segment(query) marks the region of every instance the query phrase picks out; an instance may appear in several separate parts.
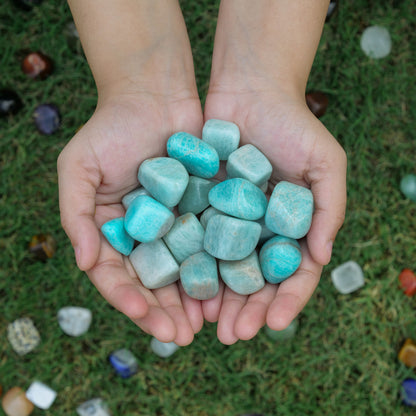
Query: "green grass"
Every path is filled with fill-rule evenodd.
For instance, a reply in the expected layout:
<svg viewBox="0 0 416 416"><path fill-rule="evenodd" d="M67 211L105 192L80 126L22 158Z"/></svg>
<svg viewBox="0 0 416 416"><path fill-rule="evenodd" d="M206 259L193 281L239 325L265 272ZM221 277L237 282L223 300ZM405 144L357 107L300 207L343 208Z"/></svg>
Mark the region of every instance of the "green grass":
<svg viewBox="0 0 416 416"><path fill-rule="evenodd" d="M416 270L416 205L403 197L398 186L402 175L415 172L415 123L416 116L415 55L416 6L413 0L402 0L341 2L336 15L326 24L307 89L321 89L329 95L330 106L322 121L346 149L349 160L347 217L337 239L331 264L325 268L320 285L300 317L300 325L296 338L279 344L270 340L263 331L253 340L228 347L217 342L215 325L207 324L189 347L181 349L168 359L160 359L149 350L150 338L104 301L85 275L76 268L70 244L60 226L57 189L56 160L59 153L78 127L86 121L95 107L96 93L90 71L82 54L71 52L62 33L71 16L64 1L45 2L28 14L14 8L9 0L0 4L1 87L13 87L24 99L24 109L16 116L0 120L0 302L0 383L5 391L15 385L26 389L35 378L59 392L56 401L48 412L35 409L33 415L75 415L75 406L90 398L100 396L108 403L114 415L210 415L232 416L249 411L273 415L404 415L413 413L401 404L399 396L401 380L415 374L398 361L397 354L405 338L416 338L415 300L404 296L398 287L398 274L404 266ZM207 89L218 2L182 0L182 4L193 48L198 86L203 100ZM31 317L42 335L42 343L34 352L22 357L17 356L6 339L8 323L22 316ZM95 314L90 332L79 338L71 338L61 333L56 320L57 309L71 304L89 307ZM374 24L384 25L390 30L393 41L392 55L380 61L368 60L359 49L359 38L364 28ZM330 281L330 272L337 265L350 259L357 261L364 269L366 284L360 291L347 296L338 294ZM41 50L55 60L55 73L45 81L30 80L20 71L20 62L25 50ZM34 129L31 117L36 105L44 101L56 103L64 116L61 130L52 136L42 136ZM140 372L125 381L114 374L106 359L109 353L123 347L129 348L140 360ZM57 255L45 263L34 262L26 248L32 235L41 232L51 232L58 242Z"/></svg>

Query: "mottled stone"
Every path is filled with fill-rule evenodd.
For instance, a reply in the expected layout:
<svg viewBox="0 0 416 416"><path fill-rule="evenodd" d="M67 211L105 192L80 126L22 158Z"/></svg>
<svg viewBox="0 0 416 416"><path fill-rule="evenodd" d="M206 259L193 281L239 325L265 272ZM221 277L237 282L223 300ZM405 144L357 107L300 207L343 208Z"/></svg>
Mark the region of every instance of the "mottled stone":
<svg viewBox="0 0 416 416"><path fill-rule="evenodd" d="M111 220L102 225L101 230L103 234L112 247L117 251L126 256L130 255L131 252L134 246L134 240L127 232L125 228L124 222L124 217L120 217Z"/></svg>
<svg viewBox="0 0 416 416"><path fill-rule="evenodd" d="M300 244L295 240L287 237L279 236L275 236L266 242L261 248L259 258L262 272L266 280L271 283L279 283L285 280L293 274L298 268L301 262Z"/></svg>
<svg viewBox="0 0 416 416"><path fill-rule="evenodd" d="M82 335L87 332L91 324L92 320L92 313L89 309L77 306L67 306L60 309L57 314L57 318L59 325L63 332L70 336L77 337Z"/></svg>
<svg viewBox="0 0 416 416"><path fill-rule="evenodd" d="M127 349L123 348L115 351L109 355L109 361L111 365L112 365L118 375L123 378L128 378L137 373L138 369L138 359L134 356L132 352Z"/></svg>
<svg viewBox="0 0 416 416"><path fill-rule="evenodd" d="M388 30L384 27L379 26L371 26L366 28L363 33L361 37L360 44L361 48L366 55L371 58L376 59L380 59L385 57L389 55L391 51L392 43L390 34Z"/></svg>
<svg viewBox="0 0 416 416"><path fill-rule="evenodd" d="M179 214L184 214L190 212L196 215L202 212L209 206L208 193L216 184L214 181L194 176L190 176L188 185L178 206Z"/></svg>
<svg viewBox="0 0 416 416"><path fill-rule="evenodd" d="M401 389L401 397L404 404L408 406L416 407L416 379L411 378L407 378L402 382Z"/></svg>
<svg viewBox="0 0 416 416"><path fill-rule="evenodd" d="M265 284L265 281L262 274L258 257L257 252L254 250L249 256L241 260L231 261L219 260L219 269L222 279L227 286L235 292L242 295L248 295L256 292L263 288Z"/></svg>
<svg viewBox="0 0 416 416"><path fill-rule="evenodd" d="M37 407L44 410L48 410L55 400L58 393L45 384L39 381L33 381L26 392L26 397Z"/></svg>
<svg viewBox="0 0 416 416"><path fill-rule="evenodd" d="M398 355L398 359L404 364L408 367L415 368L416 368L416 343L411 339L406 339L406 340L400 350Z"/></svg>
<svg viewBox="0 0 416 416"><path fill-rule="evenodd" d="M101 398L94 398L85 402L78 406L76 410L79 416L111 416L108 406Z"/></svg>
<svg viewBox="0 0 416 416"><path fill-rule="evenodd" d="M191 213L187 213L177 218L168 233L163 238L163 240L179 264L180 264L188 257L198 252L203 250L203 244L205 231L195 215Z"/></svg>
<svg viewBox="0 0 416 416"><path fill-rule="evenodd" d="M142 195L133 200L126 213L125 218L125 228L129 235L139 242L147 243L158 239L164 236L169 230L173 224L175 219L174 214L167 208L159 202L148 196Z"/></svg>
<svg viewBox="0 0 416 416"><path fill-rule="evenodd" d="M416 175L412 174L409 174L404 176L401 180L400 185L401 192L408 198L413 201L416 202Z"/></svg>
<svg viewBox="0 0 416 416"><path fill-rule="evenodd" d="M230 154L226 166L227 174L229 178L242 178L247 180L258 186L260 186L270 179L273 169L271 164L263 153L254 146L250 144L242 146Z"/></svg>
<svg viewBox="0 0 416 416"><path fill-rule="evenodd" d="M189 176L187 171L183 165L178 160L166 157L159 157L144 160L139 168L138 175L138 179L142 186L158 201L167 207L173 207L177 205L181 199L189 182Z"/></svg>
<svg viewBox="0 0 416 416"><path fill-rule="evenodd" d="M4 411L7 416L27 416L31 414L34 409L34 405L26 396L24 391L19 387L13 387L6 392L2 399L2 407Z"/></svg>
<svg viewBox="0 0 416 416"><path fill-rule="evenodd" d="M261 231L261 226L256 222L244 220L223 215L215 215L209 221L206 228L204 243L204 249L210 254L218 259L227 260L240 260L252 253L258 243Z"/></svg>
<svg viewBox="0 0 416 416"><path fill-rule="evenodd" d="M295 239L299 239L305 236L309 230L311 225L314 206L312 192L308 189L298 185L284 181L280 181L275 187L269 201L265 217L265 223L268 228L277 234Z"/></svg>
<svg viewBox="0 0 416 416"><path fill-rule="evenodd" d="M215 119L210 119L205 122L202 133L202 140L213 146L217 152L220 160L227 160L230 154L238 148L240 137L240 132L238 126L233 122Z"/></svg>
<svg viewBox="0 0 416 416"><path fill-rule="evenodd" d="M214 257L205 252L201 251L187 258L180 266L180 279L185 292L192 298L200 300L205 300L213 298L218 293L219 287L219 282L217 268L217 263Z"/></svg>
<svg viewBox="0 0 416 416"><path fill-rule="evenodd" d="M172 158L176 159L182 163L190 174L193 175L204 178L210 178L216 175L219 169L219 159L218 154L212 146L198 138L188 133L182 132L177 132L168 139L167 146L168 155Z"/></svg>
<svg viewBox="0 0 416 416"><path fill-rule="evenodd" d="M171 253L161 238L152 242L140 244L134 249L129 257L131 263L143 285L149 289L155 289L166 286L178 280L179 278L179 266Z"/></svg>
<svg viewBox="0 0 416 416"><path fill-rule="evenodd" d="M348 294L353 292L361 288L364 284L364 275L362 270L360 266L354 261L349 261L344 263L332 270L331 274L331 278L334 285L337 290L342 294Z"/></svg>
<svg viewBox="0 0 416 416"><path fill-rule="evenodd" d="M37 234L31 237L29 244L29 251L33 257L41 261L45 261L53 257L55 253L56 249L56 242L54 238L51 234Z"/></svg>
<svg viewBox="0 0 416 416"><path fill-rule="evenodd" d="M133 200L142 195L150 196L150 194L144 187L140 187L128 193L122 198L122 203L123 207L127 210L131 204Z"/></svg>
<svg viewBox="0 0 416 416"><path fill-rule="evenodd" d="M150 345L153 352L160 357L165 358L166 358L174 354L179 348L179 346L173 342L168 342L166 343L162 342L155 338L152 338Z"/></svg>
<svg viewBox="0 0 416 416"><path fill-rule="evenodd" d="M41 52L37 51L35 52L31 52L27 55L26 55L21 64L22 70L28 77L33 78L37 78L44 79L48 77L52 73L53 69L53 63L51 58Z"/></svg>
<svg viewBox="0 0 416 416"><path fill-rule="evenodd" d="M23 355L28 353L34 349L38 346L41 340L39 333L35 326L30 318L24 317L16 320L8 325L8 338L13 348L19 355Z"/></svg>
<svg viewBox="0 0 416 416"><path fill-rule="evenodd" d="M290 339L294 337L298 328L298 323L297 319L294 319L285 329L281 330L274 330L269 327L266 324L265 329L265 331L268 337L273 340L276 341L284 341Z"/></svg>
<svg viewBox="0 0 416 416"><path fill-rule="evenodd" d="M211 217L215 216L213 215L223 214L223 213L215 208L210 206L201 214L200 218L200 222L204 229L206 229L207 224Z"/></svg>

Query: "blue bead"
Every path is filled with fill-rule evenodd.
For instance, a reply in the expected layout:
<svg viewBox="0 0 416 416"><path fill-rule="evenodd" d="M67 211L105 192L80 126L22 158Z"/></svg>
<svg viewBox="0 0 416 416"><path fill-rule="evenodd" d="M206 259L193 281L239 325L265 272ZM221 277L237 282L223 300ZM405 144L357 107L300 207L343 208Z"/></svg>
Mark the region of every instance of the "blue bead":
<svg viewBox="0 0 416 416"><path fill-rule="evenodd" d="M301 262L300 244L295 240L281 236L276 236L267 241L260 250L260 263L263 274L266 280L271 283L280 283L292 275L298 268Z"/></svg>
<svg viewBox="0 0 416 416"><path fill-rule="evenodd" d="M416 380L411 378L406 378L402 383L401 393L402 397L403 403L409 406L416 407Z"/></svg>
<svg viewBox="0 0 416 416"><path fill-rule="evenodd" d="M122 349L115 351L109 356L109 360L111 364L115 370L117 374L123 378L128 378L137 373L138 369L138 362L136 358L129 350L125 349Z"/></svg>
<svg viewBox="0 0 416 416"><path fill-rule="evenodd" d="M202 140L215 148L219 156L219 160L227 160L230 154L238 148L240 137L240 132L238 126L233 122L215 119L210 119L205 122L202 133Z"/></svg>
<svg viewBox="0 0 416 416"><path fill-rule="evenodd" d="M102 225L101 230L103 234L114 249L126 256L130 255L134 245L134 239L126 232L124 222L124 218L120 217L109 221Z"/></svg>
<svg viewBox="0 0 416 416"><path fill-rule="evenodd" d="M218 154L212 146L198 138L188 133L182 132L177 132L168 139L167 146L167 152L170 157L176 159L182 163L190 174L204 178L210 178L216 175L219 169L219 159Z"/></svg>

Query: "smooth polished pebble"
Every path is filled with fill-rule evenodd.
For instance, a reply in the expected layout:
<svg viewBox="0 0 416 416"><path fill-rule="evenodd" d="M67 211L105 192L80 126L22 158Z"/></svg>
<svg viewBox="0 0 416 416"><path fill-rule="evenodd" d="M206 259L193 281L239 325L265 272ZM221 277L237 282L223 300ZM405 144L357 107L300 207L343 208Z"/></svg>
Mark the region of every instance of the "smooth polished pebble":
<svg viewBox="0 0 416 416"><path fill-rule="evenodd" d="M59 309L57 314L57 318L59 325L63 332L70 336L77 337L82 335L87 332L91 324L92 320L92 312L88 309L83 307L75 306L67 306Z"/></svg>
<svg viewBox="0 0 416 416"><path fill-rule="evenodd" d="M405 365L412 368L416 368L416 342L409 338L407 339L406 339L399 352L398 357L399 361L400 361Z"/></svg>
<svg viewBox="0 0 416 416"><path fill-rule="evenodd" d="M211 189L216 185L216 182L207 179L194 176L190 176L188 185L178 206L178 210L180 215L190 212L196 215L200 213L206 209L209 205L208 194Z"/></svg>
<svg viewBox="0 0 416 416"><path fill-rule="evenodd" d="M411 378L407 378L402 382L401 389L401 396L403 403L407 405L408 406L416 407L416 379Z"/></svg>
<svg viewBox="0 0 416 416"><path fill-rule="evenodd" d="M101 398L93 398L83 403L77 407L76 411L79 416L111 416L108 406Z"/></svg>
<svg viewBox="0 0 416 416"><path fill-rule="evenodd" d="M203 244L205 231L196 216L192 213L187 213L175 219L175 222L169 231L163 238L163 240L179 264L180 264L188 257L198 252L203 250Z"/></svg>
<svg viewBox="0 0 416 416"><path fill-rule="evenodd" d="M261 231L261 226L256 222L244 220L223 215L215 215L209 221L206 228L204 242L204 248L208 253L217 258L223 260L240 260L252 253L258 243Z"/></svg>
<svg viewBox="0 0 416 416"><path fill-rule="evenodd" d="M254 146L250 144L243 145L229 155L226 167L227 174L229 178L243 178L258 186L260 186L270 179L273 169L271 164L264 154Z"/></svg>
<svg viewBox="0 0 416 416"><path fill-rule="evenodd" d="M190 174L193 175L204 178L211 178L216 175L219 169L219 159L217 151L211 145L188 133L184 132L177 132L168 139L167 146L167 152L170 157L176 159L182 163Z"/></svg>
<svg viewBox="0 0 416 416"><path fill-rule="evenodd" d="M237 149L240 141L240 132L238 126L234 123L229 121L214 119L210 119L205 122L202 133L202 140L213 146L217 152L220 160L227 160L230 154Z"/></svg>
<svg viewBox="0 0 416 416"><path fill-rule="evenodd" d="M33 412L34 408L34 404L26 397L25 392L21 388L16 386L17 387L13 387L5 393L2 399L2 407L4 411L7 416L28 416Z"/></svg>
<svg viewBox="0 0 416 416"><path fill-rule="evenodd" d="M350 260L338 266L331 271L331 279L336 289L342 294L349 294L361 288L364 284L364 275L362 269L359 264L354 261Z"/></svg>
<svg viewBox="0 0 416 416"><path fill-rule="evenodd" d="M301 253L299 243L295 240L287 237L279 236L275 236L266 242L261 248L259 257L261 268L263 275L267 281L273 284L282 282L292 275L298 268L301 262Z"/></svg>
<svg viewBox="0 0 416 416"><path fill-rule="evenodd" d="M141 195L145 195L150 196L150 194L144 187L140 187L128 193L122 198L122 204L126 211L128 209L132 201L136 198Z"/></svg>
<svg viewBox="0 0 416 416"><path fill-rule="evenodd" d="M155 289L166 286L178 280L179 278L179 266L171 253L161 238L152 242L140 244L134 249L129 257L131 263L143 285L149 289Z"/></svg>
<svg viewBox="0 0 416 416"><path fill-rule="evenodd" d="M134 239L126 232L124 221L125 223L124 217L120 217L111 220L102 225L101 230L103 234L112 247L117 251L126 256L130 255L131 252L134 246Z"/></svg>
<svg viewBox="0 0 416 416"><path fill-rule="evenodd" d="M408 198L413 201L416 202L416 175L412 174L409 174L404 176L401 180L400 185L401 192Z"/></svg>
<svg viewBox="0 0 416 416"><path fill-rule="evenodd" d="M265 327L265 331L268 337L274 341L284 341L290 339L294 337L297 331L298 327L298 320L294 319L285 329L281 330L274 330L269 327L266 325Z"/></svg>
<svg viewBox="0 0 416 416"><path fill-rule="evenodd" d="M363 32L360 40L360 44L361 48L366 55L371 58L376 59L380 59L385 57L389 55L391 51L392 45L391 37L389 31L384 27L379 26L375 25L366 28Z"/></svg>
<svg viewBox="0 0 416 416"><path fill-rule="evenodd" d="M180 266L180 278L184 291L192 298L200 300L205 300L213 298L218 293L219 287L219 283L216 259L204 251L201 251L187 258Z"/></svg>
<svg viewBox="0 0 416 416"><path fill-rule="evenodd" d="M206 229L207 224L209 220L212 216L220 214L224 214L224 213L211 206L209 206L206 210L205 209L201 215L199 220L204 229Z"/></svg>
<svg viewBox="0 0 416 416"><path fill-rule="evenodd" d="M24 317L17 319L8 325L8 333L7 337L13 348L19 355L23 355L29 353L39 345L41 340L40 335L33 322L30 318Z"/></svg>
<svg viewBox="0 0 416 416"><path fill-rule="evenodd" d="M241 178L232 178L219 183L211 189L208 196L210 204L215 208L229 215L239 218L249 220L257 220L264 216L267 206L267 198L260 188L249 181Z"/></svg>
<svg viewBox="0 0 416 416"><path fill-rule="evenodd" d="M187 187L189 180L189 175L186 169L178 160L166 157L158 157L144 160L139 167L138 175L138 179L142 186L158 201L167 207L173 207L177 205L181 199Z"/></svg>
<svg viewBox="0 0 416 416"><path fill-rule="evenodd" d="M312 192L307 188L285 181L281 181L275 187L270 198L266 212L265 219L265 224L269 229L277 234L295 239L299 239L305 236L309 230L311 225L314 206Z"/></svg>
<svg viewBox="0 0 416 416"><path fill-rule="evenodd" d="M152 338L150 345L153 352L160 357L165 358L166 358L174 354L180 347L176 344L174 342L170 342L166 343L160 341L156 338Z"/></svg>
<svg viewBox="0 0 416 416"><path fill-rule="evenodd" d="M26 397L37 407L41 409L45 410L49 409L55 400L57 396L57 392L55 391L45 384L39 381L33 381L26 392Z"/></svg>
<svg viewBox="0 0 416 416"><path fill-rule="evenodd" d="M259 245L262 245L271 238L277 235L276 234L268 228L265 223L265 217L263 217L258 220L256 220L261 226L261 232L259 240Z"/></svg>
<svg viewBox="0 0 416 416"><path fill-rule="evenodd" d="M222 279L227 286L235 292L241 295L248 295L256 292L263 288L266 283L262 274L258 257L257 252L254 250L249 256L241 260L231 261L219 260L219 269Z"/></svg>
<svg viewBox="0 0 416 416"><path fill-rule="evenodd" d="M145 243L157 240L165 235L169 231L175 220L174 214L162 204L151 197L143 195L138 197L132 202L125 215L125 228L129 235L139 242L143 242Z"/></svg>
<svg viewBox="0 0 416 416"><path fill-rule="evenodd" d="M124 348L115 351L109 355L109 361L112 366L118 375L123 378L128 378L137 373L138 369L138 360L130 350Z"/></svg>

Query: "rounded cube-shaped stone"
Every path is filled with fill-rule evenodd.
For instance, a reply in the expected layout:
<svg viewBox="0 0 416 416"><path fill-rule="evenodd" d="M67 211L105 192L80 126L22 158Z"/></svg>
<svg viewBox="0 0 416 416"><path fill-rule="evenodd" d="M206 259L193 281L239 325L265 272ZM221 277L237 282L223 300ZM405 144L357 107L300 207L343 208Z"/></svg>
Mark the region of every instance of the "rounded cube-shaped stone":
<svg viewBox="0 0 416 416"><path fill-rule="evenodd" d="M202 133L202 140L213 146L217 152L220 160L227 160L230 154L237 149L240 141L240 132L238 126L234 123L229 121L214 119L210 119L205 122Z"/></svg>
<svg viewBox="0 0 416 416"><path fill-rule="evenodd" d="M205 300L213 298L218 293L219 287L219 282L217 268L217 263L214 257L203 251L202 251L187 258L180 266L180 280L185 292L192 298L200 300Z"/></svg>
<svg viewBox="0 0 416 416"><path fill-rule="evenodd" d="M55 400L58 393L47 385L39 381L34 380L29 387L26 392L26 397L37 407L41 409L45 410L49 409Z"/></svg>
<svg viewBox="0 0 416 416"><path fill-rule="evenodd" d="M211 206L210 206L202 213L199 221L205 230L208 223L208 222L214 215L223 214L225 214L224 213Z"/></svg>
<svg viewBox="0 0 416 416"><path fill-rule="evenodd" d="M173 342L167 342L167 343L159 341L158 339L153 337L150 344L151 348L154 353L160 357L165 358L167 358L175 353L179 348L179 346Z"/></svg>
<svg viewBox="0 0 416 416"><path fill-rule="evenodd" d="M226 170L229 178L243 178L253 183L258 186L260 186L267 182L271 176L273 168L271 164L264 154L254 146L250 144L242 146L230 154L226 166Z"/></svg>
<svg viewBox="0 0 416 416"><path fill-rule="evenodd" d="M268 228L277 234L295 239L299 239L305 236L309 230L311 225L314 206L312 192L307 188L291 183L284 181L280 181L275 187L270 198L267 208L265 218L265 223Z"/></svg>
<svg viewBox="0 0 416 416"><path fill-rule="evenodd" d="M150 196L150 194L144 187L140 187L128 193L122 198L122 203L123 207L127 210L131 204L131 202L139 196L144 195Z"/></svg>
<svg viewBox="0 0 416 416"><path fill-rule="evenodd" d="M187 213L177 218L168 233L163 238L165 243L179 264L180 264L188 257L198 252L203 250L204 235L205 231L195 215L191 213Z"/></svg>
<svg viewBox="0 0 416 416"><path fill-rule="evenodd" d="M65 306L67 307L60 308L57 315L57 318L59 325L63 332L70 336L77 337L82 335L87 332L91 324L92 320L92 313L89 309L77 306Z"/></svg>
<svg viewBox="0 0 416 416"><path fill-rule="evenodd" d="M338 266L332 270L331 275L331 279L336 289L342 294L350 294L365 285L363 270L357 262L350 260Z"/></svg>
<svg viewBox="0 0 416 416"><path fill-rule="evenodd" d="M131 263L143 285L144 286L149 289L155 289L166 286L178 280L179 278L179 266L171 253L161 238L159 239L148 243L143 243L139 245L134 249L129 257Z"/></svg>
<svg viewBox="0 0 416 416"><path fill-rule="evenodd" d="M120 217L111 220L102 225L101 230L103 234L112 247L117 251L126 256L130 255L134 245L134 239L129 235L125 229L124 222L124 217Z"/></svg>
<svg viewBox="0 0 416 416"><path fill-rule="evenodd" d="M40 335L32 320L28 317L25 317L17 319L8 325L8 332L7 337L13 348L19 355L23 355L28 353L34 349L38 346L41 340Z"/></svg>
<svg viewBox="0 0 416 416"><path fill-rule="evenodd" d="M256 292L264 287L265 283L261 270L257 252L254 250L249 256L241 260L231 261L219 260L219 269L222 279L227 286L235 292L242 295L248 295Z"/></svg>
<svg viewBox="0 0 416 416"><path fill-rule="evenodd" d="M5 393L2 399L2 407L6 415L11 416L28 416L33 412L34 408L34 404L26 397L25 392L21 388L16 386L17 387L13 387Z"/></svg>
<svg viewBox="0 0 416 416"><path fill-rule="evenodd" d="M204 242L204 248L208 253L217 258L223 260L240 260L250 255L257 245L261 231L261 226L255 222L222 215L215 215L209 221L206 228Z"/></svg>
<svg viewBox="0 0 416 416"><path fill-rule="evenodd" d="M209 206L208 194L211 189L217 184L211 180L206 179L195 176L190 176L188 185L178 206L179 214L184 214L190 212L196 215L200 213L204 210Z"/></svg>
<svg viewBox="0 0 416 416"><path fill-rule="evenodd" d="M286 237L280 236L276 236L267 241L260 250L260 254L259 256L261 268L263 275L267 281L274 284L282 282L292 275L299 267L302 258L299 244L296 240Z"/></svg>
<svg viewBox="0 0 416 416"><path fill-rule="evenodd" d="M181 199L189 182L189 176L187 171L183 165L178 160L166 157L158 157L145 160L140 166L138 173L138 179L142 186L159 202L168 207L173 207L177 205Z"/></svg>
<svg viewBox="0 0 416 416"><path fill-rule="evenodd" d="M118 375L123 378L128 378L137 373L138 369L138 360L130 350L124 348L115 351L110 354L109 359L110 364L112 365Z"/></svg>
<svg viewBox="0 0 416 416"><path fill-rule="evenodd" d="M159 202L149 196L143 195L138 197L132 202L125 215L125 228L129 235L138 241L146 243L149 242L154 241L164 236L169 230L173 224L175 219L174 214L167 208Z"/></svg>
<svg viewBox="0 0 416 416"><path fill-rule="evenodd" d="M209 144L190 134L185 132L177 132L168 139L167 146L167 152L170 157L176 159L182 163L190 174L204 178L210 178L216 175L219 169L219 159L218 154L214 148Z"/></svg>

